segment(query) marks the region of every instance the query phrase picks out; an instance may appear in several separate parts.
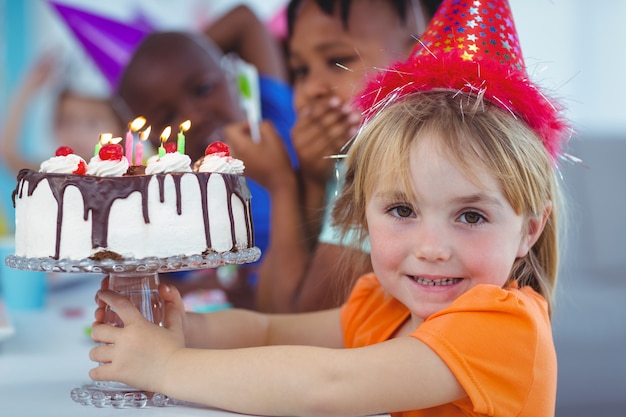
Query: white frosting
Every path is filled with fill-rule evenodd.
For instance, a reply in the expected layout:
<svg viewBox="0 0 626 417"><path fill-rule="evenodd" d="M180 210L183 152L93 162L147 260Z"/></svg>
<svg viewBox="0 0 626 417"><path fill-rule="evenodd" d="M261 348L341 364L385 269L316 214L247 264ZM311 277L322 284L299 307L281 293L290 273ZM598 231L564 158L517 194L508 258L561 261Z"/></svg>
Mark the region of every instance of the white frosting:
<svg viewBox="0 0 626 417"><path fill-rule="evenodd" d="M108 248L91 248L92 213L85 219L85 206L83 198L89 198L89 193L83 194L77 187L70 185L65 190L61 208L50 187L50 183L46 178L39 182L31 196L25 191L15 197L16 217L16 255L26 257L49 257L55 254L58 209L63 212L59 257L79 260L91 256L103 249L111 250L125 257L142 258L152 256L163 257L200 254L209 249L220 253L253 246L254 242L247 239L253 235L248 201L241 200L237 195L228 193L225 178L221 175L200 176L192 173L183 173L179 181L175 181L173 175L167 174L161 181L156 177L150 177L145 197L149 222L144 221L142 195L139 191L130 193L128 197L115 200L108 216ZM211 248L207 248L204 215L209 217ZM199 179L207 181L206 195L202 192ZM105 179L123 183L131 177ZM28 190L28 184L18 184L19 189ZM177 208L178 197L183 205Z"/></svg>
<svg viewBox="0 0 626 417"><path fill-rule="evenodd" d="M191 160L188 155L177 153L179 152L174 152L170 153L166 153L162 158L151 158L148 160L145 173L149 175L160 173L177 172L191 172Z"/></svg>
<svg viewBox="0 0 626 417"><path fill-rule="evenodd" d="M77 169L80 162L85 162L81 157L75 154L70 154L62 156L56 156L52 157L45 161L41 163L39 171L45 173L52 173L71 174Z"/></svg>
<svg viewBox="0 0 626 417"><path fill-rule="evenodd" d="M220 154L211 154L203 157L198 167L198 172L210 172L230 174L243 174L245 167L243 161L228 156L224 156Z"/></svg>
<svg viewBox="0 0 626 417"><path fill-rule="evenodd" d="M118 176L122 176L128 171L129 165L127 158L121 158L121 160L103 160L98 156L94 156L90 161L87 168L87 175L99 176L102 177Z"/></svg>

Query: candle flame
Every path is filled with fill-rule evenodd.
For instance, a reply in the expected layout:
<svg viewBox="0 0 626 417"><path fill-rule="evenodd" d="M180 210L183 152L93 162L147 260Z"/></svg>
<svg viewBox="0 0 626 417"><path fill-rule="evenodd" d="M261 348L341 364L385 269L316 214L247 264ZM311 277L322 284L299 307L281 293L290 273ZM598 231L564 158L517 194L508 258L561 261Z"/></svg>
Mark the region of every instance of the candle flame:
<svg viewBox="0 0 626 417"><path fill-rule="evenodd" d="M190 120L186 120L186 121L180 124L180 128L182 132L185 132L190 129L191 125L191 121Z"/></svg>
<svg viewBox="0 0 626 417"><path fill-rule="evenodd" d="M171 126L167 126L163 131L160 136L162 143L165 143L168 139L171 133Z"/></svg>
<svg viewBox="0 0 626 417"><path fill-rule="evenodd" d="M101 133L99 136L99 141L101 145L106 145L104 144L110 143L113 136L111 133Z"/></svg>
<svg viewBox="0 0 626 417"><path fill-rule="evenodd" d="M109 143L115 144L119 144L122 140L122 137L114 137L109 140Z"/></svg>
<svg viewBox="0 0 626 417"><path fill-rule="evenodd" d="M141 132L140 133L139 138L142 142L143 141L147 140L151 132L151 126L148 126L146 129Z"/></svg>
<svg viewBox="0 0 626 417"><path fill-rule="evenodd" d="M130 129L135 132L139 130L145 125L146 121L145 117L139 116L130 123Z"/></svg>

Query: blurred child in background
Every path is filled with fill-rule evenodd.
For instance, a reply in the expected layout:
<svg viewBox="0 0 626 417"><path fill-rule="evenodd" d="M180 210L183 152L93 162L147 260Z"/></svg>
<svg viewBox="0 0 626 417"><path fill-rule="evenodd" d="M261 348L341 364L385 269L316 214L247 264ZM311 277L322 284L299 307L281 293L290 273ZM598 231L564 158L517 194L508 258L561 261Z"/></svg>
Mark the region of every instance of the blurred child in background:
<svg viewBox="0 0 626 417"><path fill-rule="evenodd" d="M35 63L18 87L8 107L8 112L0 139L3 161L10 170L16 173L21 169L26 168L37 170L42 156L30 151L31 157L23 150L21 132L26 120L27 110L44 90L48 88L54 92L53 105L50 110L51 128L49 136L37 138L37 146L53 151L60 145L71 147L75 153L87 160L92 156L100 134L108 132L116 136L123 136L124 125L114 110L110 101L107 86L100 84L104 81L97 78L98 74L88 74L72 56L54 55L45 52Z"/></svg>
<svg viewBox="0 0 626 417"><path fill-rule="evenodd" d="M269 118L284 140L281 146L290 153L289 170L295 162L295 156L289 138L294 116L291 89L286 80L286 65L278 40L272 37L256 15L246 6L238 6L225 14L202 33L180 32L156 32L147 36L135 51L120 80L114 100L120 115L126 120L143 115L152 126L151 142L158 147L160 143L160 134L167 125L175 129L188 118L193 123L186 133L186 152L194 162L203 156L207 145L216 140L228 142L223 129L230 124L247 120L240 103L237 86L222 67L224 53L237 53L241 59L255 66L259 73L262 118ZM252 207L256 246L265 252L270 240L270 196L262 186L253 181L248 181L253 196ZM245 266L227 290L232 290L231 295L240 299L232 301L237 305L252 306L255 266ZM239 155L233 148L232 155L242 159L247 167L245 173L248 177L257 155Z"/></svg>

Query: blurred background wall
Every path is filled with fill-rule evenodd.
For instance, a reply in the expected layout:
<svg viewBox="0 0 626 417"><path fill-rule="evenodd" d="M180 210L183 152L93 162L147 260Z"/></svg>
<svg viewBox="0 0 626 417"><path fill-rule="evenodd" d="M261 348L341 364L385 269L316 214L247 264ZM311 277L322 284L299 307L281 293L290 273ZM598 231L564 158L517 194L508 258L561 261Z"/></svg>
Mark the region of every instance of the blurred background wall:
<svg viewBox="0 0 626 417"><path fill-rule="evenodd" d="M559 386L557 416L626 416L626 273L626 217L623 212L626 205L626 125L624 69L626 65L623 42L626 37L626 2L618 0L510 0L530 77L560 98L567 107L567 116L575 123L570 152L583 160L582 165L563 164L560 171L566 187L570 222L554 324L555 339L559 356ZM0 0L0 115L0 124L4 119L12 92L26 70L40 53L46 50L77 50L76 44L45 0ZM284 7L285 0L179 0L175 2L167 0L62 0L61 2L92 10L107 16L129 21L141 15L159 28L197 29L238 3L247 3L268 22ZM38 102L29 109L29 119L23 126L23 148L41 161L51 153L45 142L49 129L50 97L43 93ZM10 233L13 221L10 195L15 183L13 176L0 167L0 212ZM85 58L85 74L97 83L99 75Z"/></svg>

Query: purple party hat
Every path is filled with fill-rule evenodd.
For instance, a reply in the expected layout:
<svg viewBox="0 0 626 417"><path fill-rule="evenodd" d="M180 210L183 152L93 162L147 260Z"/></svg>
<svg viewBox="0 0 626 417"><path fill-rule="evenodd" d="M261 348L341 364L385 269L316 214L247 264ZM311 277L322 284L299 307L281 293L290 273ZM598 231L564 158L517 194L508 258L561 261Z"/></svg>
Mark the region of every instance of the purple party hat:
<svg viewBox="0 0 626 417"><path fill-rule="evenodd" d="M111 91L115 89L126 65L130 60L135 49L140 43L153 29L147 20L141 16L137 18L135 22L121 22L61 3L49 0L51 4L107 80Z"/></svg>

